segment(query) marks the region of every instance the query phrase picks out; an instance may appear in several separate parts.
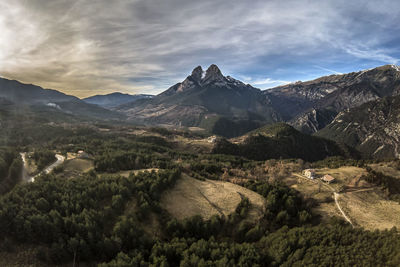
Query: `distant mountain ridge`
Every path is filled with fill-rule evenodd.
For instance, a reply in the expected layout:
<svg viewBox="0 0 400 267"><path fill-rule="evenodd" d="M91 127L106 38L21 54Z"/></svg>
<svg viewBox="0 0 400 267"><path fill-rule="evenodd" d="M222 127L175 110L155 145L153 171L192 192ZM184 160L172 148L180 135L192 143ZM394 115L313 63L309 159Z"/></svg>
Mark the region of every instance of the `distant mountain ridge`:
<svg viewBox="0 0 400 267"><path fill-rule="evenodd" d="M154 95L143 94L139 94L135 95L119 93L120 92L116 92L114 93L103 95L96 95L82 99L85 102L90 104L94 104L102 107L111 109L128 103L132 103L140 99L147 98L152 98L153 96Z"/></svg>
<svg viewBox="0 0 400 267"><path fill-rule="evenodd" d="M122 119L123 115L103 108L96 105L89 104L74 96L68 95L52 89L43 89L42 87L30 84L25 84L18 81L5 79L6 78L0 78L0 103L6 104L10 106L10 108L25 108L33 107L33 110L44 109L50 111L60 112L81 117L101 119Z"/></svg>
<svg viewBox="0 0 400 267"><path fill-rule="evenodd" d="M81 100L54 90L44 89L38 86L25 84L15 81L0 78L0 102L6 105L43 105L66 113L101 118L127 119L131 122L148 125L192 126L201 127L215 134L227 137L235 137L265 125L284 121L302 132L311 134L316 133L324 129L324 136L329 136L326 132L334 127L330 127L331 123L337 123L337 117L350 108L355 112L364 112L355 108L372 101L400 94L400 67L393 65L387 65L367 70L345 74L325 76L311 81L293 83L262 91L229 76L224 76L219 68L213 64L205 72L200 65L193 69L192 73L185 79L156 96L144 95L129 95L118 93L106 95L98 95Z"/></svg>
<svg viewBox="0 0 400 267"><path fill-rule="evenodd" d="M400 95L393 97L387 97L369 102L357 107L340 112L333 122L315 134L332 140L343 142L350 146L354 147L368 156L381 159L388 158L400 158Z"/></svg>
<svg viewBox="0 0 400 267"><path fill-rule="evenodd" d="M387 96L394 96L400 94L400 67L393 65L386 65L372 69L340 75L335 75L325 76L311 81L294 83L278 87L263 92L272 99L273 107L280 113L283 118L298 129L308 133L313 133L328 125L339 112L346 109L356 107L367 102Z"/></svg>
<svg viewBox="0 0 400 267"><path fill-rule="evenodd" d="M18 81L0 78L0 97L1 97L15 103L20 104L46 104L50 102L61 102L65 101L80 100L74 96L67 95L58 91L50 89L44 89L38 86L30 84L25 84Z"/></svg>

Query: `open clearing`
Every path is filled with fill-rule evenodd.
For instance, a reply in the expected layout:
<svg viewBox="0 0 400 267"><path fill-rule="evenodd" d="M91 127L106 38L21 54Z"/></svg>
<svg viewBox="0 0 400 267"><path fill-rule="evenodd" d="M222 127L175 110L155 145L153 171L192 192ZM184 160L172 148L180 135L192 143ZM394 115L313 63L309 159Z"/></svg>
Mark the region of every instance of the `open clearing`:
<svg viewBox="0 0 400 267"><path fill-rule="evenodd" d="M82 172L80 173L86 172L94 168L93 160L85 159L76 158L66 161L64 166L65 170L66 171L70 172L73 171Z"/></svg>
<svg viewBox="0 0 400 267"><path fill-rule="evenodd" d="M378 172L380 172L386 175L398 178L400 179L400 170L393 166L395 164L391 163L381 162L383 163L373 164L368 165L374 170Z"/></svg>
<svg viewBox="0 0 400 267"><path fill-rule="evenodd" d="M265 199L260 195L243 187L228 182L209 180L202 181L195 179L183 174L181 178L177 182L174 188L164 193L161 199L161 204L171 215L180 220L186 218L196 215L201 215L204 219L208 219L213 215L222 215L226 216L234 212L237 206L242 199L241 195L247 197L250 201L252 206L249 212L248 219L254 221L260 220L265 210Z"/></svg>
<svg viewBox="0 0 400 267"><path fill-rule="evenodd" d="M346 216L351 221L354 226L358 226L370 230L380 229L380 230L393 228L393 226L400 227L400 204L394 201L388 200L381 188L368 183L360 177L367 174L366 169L350 166L346 166L334 169L324 168L316 170L317 177L321 177L326 174L330 174L335 178L335 182L328 185L322 183L321 181L308 179L299 173L294 173L283 180L288 186L296 189L306 198L311 198L317 201L318 206L314 208L314 212L321 215L323 220L335 216L343 218L343 216L335 204L333 196L333 191L338 192L337 199L338 203ZM392 176L399 177L399 171L385 164L373 164L371 167L376 170Z"/></svg>
<svg viewBox="0 0 400 267"><path fill-rule="evenodd" d="M149 168L147 169L131 170L122 171L115 173L106 173L104 174L119 175L128 178L132 172L135 175L141 172L150 172L154 171L157 172L160 170L157 168Z"/></svg>
<svg viewBox="0 0 400 267"><path fill-rule="evenodd" d="M364 188L364 184L359 184L358 182L354 182L356 178L367 174L366 170L362 168L351 166L345 166L340 168L332 169L328 168L316 169L316 173L318 177L322 177L323 175L328 174L334 177L335 181L329 185L336 191L340 191L345 187L352 187L360 188L361 185L363 189Z"/></svg>
<svg viewBox="0 0 400 267"><path fill-rule="evenodd" d="M342 217L341 213L337 208L334 201L333 197L333 193L331 189L323 184L316 180L312 180L305 177L298 173L293 173L292 175L284 179L284 182L289 186L295 189L301 193L306 199L310 198L315 200L318 204L313 210L316 214L320 214L323 220L329 220L329 218L335 216Z"/></svg>
<svg viewBox="0 0 400 267"><path fill-rule="evenodd" d="M400 227L400 206L397 202L384 199L379 189L374 189L370 190L364 190L340 194L339 203L344 211L353 223L357 226L361 226L369 230L380 229L380 230L393 228L393 226Z"/></svg>

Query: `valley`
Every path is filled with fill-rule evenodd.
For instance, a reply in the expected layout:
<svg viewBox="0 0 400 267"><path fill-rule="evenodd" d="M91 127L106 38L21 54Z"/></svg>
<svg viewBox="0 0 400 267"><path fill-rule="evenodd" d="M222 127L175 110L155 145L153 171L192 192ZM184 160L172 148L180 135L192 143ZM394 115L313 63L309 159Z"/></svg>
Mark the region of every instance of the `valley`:
<svg viewBox="0 0 400 267"><path fill-rule="evenodd" d="M355 260L348 261L348 248L361 247L360 252L367 261L378 261L371 252L378 250L385 256L379 262L397 261L391 252L400 248L397 229L400 225L400 176L396 142L397 97L380 95L371 102L359 104L344 102L343 94L353 93L355 80L390 74L394 69L386 66L371 71L322 78L318 80L280 87L264 92L222 74L217 66L211 65L207 71L197 68L185 80L157 96L142 95L133 97L121 94L76 100L57 94L53 105L46 105L53 99L20 105L11 101L0 107L0 122L4 130L0 132L0 231L5 237L0 243L0 254L6 267L8 261L37 266L69 265L75 263L104 266L123 266L169 264L173 266L192 260L197 266L205 258L212 266L224 263L226 254L233 253L231 266L244 262L262 265L268 260L272 266L305 264L311 259L321 265L329 265L328 261L357 264ZM293 256L299 252L333 248L344 248L340 251L331 250L329 255L320 254ZM279 111L279 103L293 103L300 99L294 110ZM315 130L310 131L294 120L293 113L303 114L302 121ZM370 124L379 124L384 130L376 132ZM302 111L310 107L314 109L311 117ZM323 243L314 242L322 236L329 235ZM341 243L340 238L352 239L350 244ZM310 93L302 96L302 91L311 86ZM39 95L49 93L34 87ZM383 244L390 244L390 249L384 250ZM313 173L312 177L305 175L306 170ZM363 102L370 98L356 98Z"/></svg>
<svg viewBox="0 0 400 267"><path fill-rule="evenodd" d="M272 1L98 0L94 1L68 0L0 0L0 267L95 267L292 267L400 267L400 76L399 19L400 1L339 1L335 0L317 1L300 0Z"/></svg>

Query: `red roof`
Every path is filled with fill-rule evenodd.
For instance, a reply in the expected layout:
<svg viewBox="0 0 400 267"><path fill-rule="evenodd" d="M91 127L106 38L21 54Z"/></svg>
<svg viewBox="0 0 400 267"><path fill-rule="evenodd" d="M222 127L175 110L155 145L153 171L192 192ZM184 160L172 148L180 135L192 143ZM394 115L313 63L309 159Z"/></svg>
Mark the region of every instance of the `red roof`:
<svg viewBox="0 0 400 267"><path fill-rule="evenodd" d="M335 178L328 174L326 175L324 175L322 179L323 180L329 182L335 180Z"/></svg>

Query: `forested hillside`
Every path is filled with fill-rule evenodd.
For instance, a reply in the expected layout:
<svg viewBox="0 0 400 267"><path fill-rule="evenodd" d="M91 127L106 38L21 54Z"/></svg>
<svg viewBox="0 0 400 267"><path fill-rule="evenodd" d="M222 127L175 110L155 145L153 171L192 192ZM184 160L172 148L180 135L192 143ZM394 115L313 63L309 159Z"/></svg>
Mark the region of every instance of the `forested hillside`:
<svg viewBox="0 0 400 267"><path fill-rule="evenodd" d="M0 148L0 193L3 193L12 188L18 181L20 179L22 166L22 161L20 155L14 150L10 148Z"/></svg>
<svg viewBox="0 0 400 267"><path fill-rule="evenodd" d="M283 123L280 123L255 130L245 137L244 141L236 144L224 139L219 139L213 149L213 153L220 154L227 154L241 156L254 160L262 160L282 158L300 158L307 161L314 161L321 160L327 157L334 156L357 157L357 153L347 146L341 146L334 142L329 140L304 134L296 130L292 127Z"/></svg>
<svg viewBox="0 0 400 267"><path fill-rule="evenodd" d="M394 266L400 263L397 252L400 248L400 242L396 230L382 232L368 232L334 221L330 223L313 226L309 224L311 216L306 210L302 210L302 204L295 191L287 190L284 186L259 183L252 183L245 185L266 197L268 210L263 221L256 225L248 225L242 219L249 204L245 200L237 207L237 212L226 218L213 217L208 221L203 221L199 216L180 221L171 218L160 209L158 202L161 193L173 185L179 177L179 171L172 170L158 173L145 173L127 178L121 177L97 177L93 173L79 179L64 180L51 176L42 177L36 183L19 186L0 200L0 230L3 237L2 247L12 251L17 244L24 243L38 245L37 259L46 263L59 264L73 261L98 263L103 262L100 266L175 265L192 266L200 265L249 266L307 265L331 265L362 266L366 264ZM151 224L155 217L151 214L156 214L158 224Z"/></svg>
<svg viewBox="0 0 400 267"><path fill-rule="evenodd" d="M92 162L93 169L82 172L67 172L64 168L71 165L62 165L50 174L37 177L33 183L22 182L8 188L0 198L0 251L3 256L0 265L15 261L25 264L32 263L39 266L69 264L74 263L105 266L148 266L152 265L181 266L254 266L331 265L364 266L367 262L376 265L395 266L400 264L398 253L400 246L397 230L368 232L360 228L355 229L336 217L321 219L320 214L315 213L316 202L283 183L263 159L271 157L304 157L303 167L312 161L332 155L346 155L343 149L332 142L299 133L290 126L280 124L259 129L247 135L250 140L238 145L230 143L232 155L210 153L214 144L209 142L210 136L189 131L90 123L77 123L72 118L69 122L41 120L37 113L32 113L12 123L2 120L12 126L1 133L2 151L2 174L20 173L22 164L19 152L30 152L34 162L42 168L53 161L55 153L64 155L71 164L76 158L68 158L81 150L90 155L89 159L78 159ZM162 195L173 188L183 174L204 181L216 180L235 183L259 194L265 199L265 209L258 220L248 220L253 203L244 196L232 213L226 216L215 215L205 221L200 215L179 220L162 207ZM248 154L238 155L235 151L238 147ZM342 158L344 164L353 162ZM20 151L10 150L12 146Z"/></svg>

